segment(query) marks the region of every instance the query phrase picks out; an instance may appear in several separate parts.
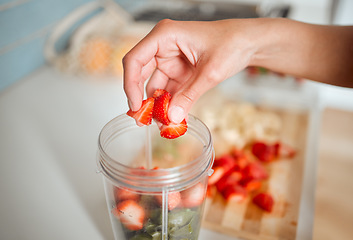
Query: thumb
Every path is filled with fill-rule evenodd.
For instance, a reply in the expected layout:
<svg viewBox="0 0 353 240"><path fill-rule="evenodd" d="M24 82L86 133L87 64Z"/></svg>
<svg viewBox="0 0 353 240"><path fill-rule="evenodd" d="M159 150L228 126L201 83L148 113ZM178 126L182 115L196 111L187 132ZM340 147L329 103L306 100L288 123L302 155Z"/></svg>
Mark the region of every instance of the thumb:
<svg viewBox="0 0 353 240"><path fill-rule="evenodd" d="M191 77L190 81L178 91L174 93L174 94L169 105L168 114L168 118L174 123L179 123L186 117L192 106L199 98L202 95L207 91L213 87L216 86L219 81L217 81L218 77L213 74L208 74L209 71L199 71L195 77Z"/></svg>

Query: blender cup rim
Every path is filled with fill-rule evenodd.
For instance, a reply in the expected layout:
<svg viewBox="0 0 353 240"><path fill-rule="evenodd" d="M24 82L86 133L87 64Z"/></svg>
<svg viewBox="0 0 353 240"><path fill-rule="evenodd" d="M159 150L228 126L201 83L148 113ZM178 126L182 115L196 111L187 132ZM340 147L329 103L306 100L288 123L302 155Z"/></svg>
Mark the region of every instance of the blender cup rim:
<svg viewBox="0 0 353 240"><path fill-rule="evenodd" d="M204 146L202 152L198 157L183 165L165 169L143 169L133 168L123 164L115 160L104 150L104 146L102 145L104 132L112 128L116 127L120 124L125 126L108 137L110 137L123 133L131 129L139 128L133 119L125 114L121 114L110 121L103 127L99 135L98 142L98 153L97 162L100 172L115 184L119 185L140 191L159 192L166 188L170 190L178 190L190 184L194 183L211 169L214 159L214 152L211 133L205 124L199 119L189 113L188 128L189 134L197 135L197 139L204 143ZM133 171L134 175L131 174Z"/></svg>

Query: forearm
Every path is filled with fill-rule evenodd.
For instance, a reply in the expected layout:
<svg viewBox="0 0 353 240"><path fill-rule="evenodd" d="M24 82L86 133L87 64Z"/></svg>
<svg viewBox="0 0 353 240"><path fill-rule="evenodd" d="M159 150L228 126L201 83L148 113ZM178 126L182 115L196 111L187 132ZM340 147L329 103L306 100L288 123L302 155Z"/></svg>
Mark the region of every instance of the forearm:
<svg viewBox="0 0 353 240"><path fill-rule="evenodd" d="M252 22L258 26L254 28L259 35L254 41L254 46L257 46L249 65L265 67L271 70L330 84L348 87L353 87L353 26L325 26L308 24L285 19L262 19Z"/></svg>

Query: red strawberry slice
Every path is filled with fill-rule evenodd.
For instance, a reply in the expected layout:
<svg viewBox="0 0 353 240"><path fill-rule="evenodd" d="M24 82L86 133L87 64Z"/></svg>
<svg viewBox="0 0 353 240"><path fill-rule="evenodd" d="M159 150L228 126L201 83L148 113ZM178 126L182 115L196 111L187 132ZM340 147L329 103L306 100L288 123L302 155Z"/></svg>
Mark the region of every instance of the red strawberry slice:
<svg viewBox="0 0 353 240"><path fill-rule="evenodd" d="M225 188L221 193L222 195L226 200L227 201L236 202L240 202L244 200L247 196L247 191L241 186L237 184L235 185L230 185Z"/></svg>
<svg viewBox="0 0 353 240"><path fill-rule="evenodd" d="M116 207L112 209L112 214L117 217L120 221L126 228L130 230L135 231L142 229L145 216L145 212L143 208L134 201L132 200L125 200L117 205Z"/></svg>
<svg viewBox="0 0 353 240"><path fill-rule="evenodd" d="M216 184L217 190L220 192L222 192L226 187L230 185L234 185L238 184L238 183L242 178L242 173L238 171L234 171L222 177Z"/></svg>
<svg viewBox="0 0 353 240"><path fill-rule="evenodd" d="M270 145L263 142L255 142L254 144L253 142L252 148L251 150L254 155L255 156L261 161L266 162L270 162L274 160L278 157L278 151L279 145L273 144L275 145Z"/></svg>
<svg viewBox="0 0 353 240"><path fill-rule="evenodd" d="M249 163L249 159L247 155L246 155L244 151L234 148L232 152L232 155L236 163L235 169L237 170L241 170Z"/></svg>
<svg viewBox="0 0 353 240"><path fill-rule="evenodd" d="M294 148L289 145L282 142L278 142L280 143L276 143L276 147L278 148L278 156L280 157L289 158L293 158L295 156L296 152Z"/></svg>
<svg viewBox="0 0 353 240"><path fill-rule="evenodd" d="M156 98L162 95L167 92L166 90L162 89L156 89L154 93L153 94L153 98Z"/></svg>
<svg viewBox="0 0 353 240"><path fill-rule="evenodd" d="M239 182L249 193L250 193L260 189L262 185L262 181L261 180L257 180L251 179L253 180L246 179Z"/></svg>
<svg viewBox="0 0 353 240"><path fill-rule="evenodd" d="M208 184L211 185L215 184L218 181L225 175L230 171L236 166L236 162L232 155L227 154L215 159L213 167L214 172L213 173L209 178L208 180Z"/></svg>
<svg viewBox="0 0 353 240"><path fill-rule="evenodd" d="M162 125L160 129L160 135L165 138L170 139L174 139L181 136L185 134L187 130L187 125L185 119L181 122L182 123L176 124L171 122L167 125Z"/></svg>
<svg viewBox="0 0 353 240"><path fill-rule="evenodd" d="M116 201L131 200L136 200L136 201L141 197L138 194L126 188L122 187L114 187L114 196Z"/></svg>
<svg viewBox="0 0 353 240"><path fill-rule="evenodd" d="M249 181L250 180L263 180L268 178L268 174L267 171L263 165L259 162L251 162L244 168L242 172L244 176L244 179Z"/></svg>
<svg viewBox="0 0 353 240"><path fill-rule="evenodd" d="M133 118L138 122L144 125L150 125L152 121L152 114L154 103L154 98L147 98L147 99L142 101L142 103L141 108L137 111L135 111L135 112L130 109L127 113L127 115Z"/></svg>
<svg viewBox="0 0 353 240"><path fill-rule="evenodd" d="M170 192L168 195L168 210L171 210L177 207L181 202L181 197L180 192ZM156 198L159 204L162 205L163 203L163 196L161 195L156 195Z"/></svg>
<svg viewBox="0 0 353 240"><path fill-rule="evenodd" d="M200 183L199 183L194 186L181 192L181 196L183 205L184 207L189 208L200 206L203 202L205 195L205 190L206 190L204 185Z"/></svg>
<svg viewBox="0 0 353 240"><path fill-rule="evenodd" d="M168 118L168 108L171 97L171 95L169 92L161 90L156 90L155 94L154 95L158 97L155 97L155 101L153 109L153 116L152 114L153 119L165 125L168 125L170 122Z"/></svg>
<svg viewBox="0 0 353 240"><path fill-rule="evenodd" d="M268 212L271 212L274 204L274 201L271 195L267 193L258 193L253 199L253 203L255 204L262 209Z"/></svg>

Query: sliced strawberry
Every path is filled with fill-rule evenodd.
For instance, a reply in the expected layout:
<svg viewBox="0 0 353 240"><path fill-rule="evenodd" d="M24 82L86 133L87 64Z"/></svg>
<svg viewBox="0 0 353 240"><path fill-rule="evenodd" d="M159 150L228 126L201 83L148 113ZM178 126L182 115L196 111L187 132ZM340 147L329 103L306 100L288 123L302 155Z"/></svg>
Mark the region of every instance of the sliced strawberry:
<svg viewBox="0 0 353 240"><path fill-rule="evenodd" d="M180 192L170 192L168 195L168 209L171 210L177 207L181 202L181 197ZM161 195L156 195L156 199L161 206L163 203L163 196Z"/></svg>
<svg viewBox="0 0 353 240"><path fill-rule="evenodd" d="M253 180L246 179L248 180L243 180L239 182L247 191L248 192L250 193L260 189L262 185L262 181L261 180L257 180L251 179Z"/></svg>
<svg viewBox="0 0 353 240"><path fill-rule="evenodd" d="M166 91L163 94L162 91L164 90L156 90L155 95L158 97L155 97L155 101L153 109L153 119L165 125L168 125L170 122L168 118L168 108L171 97L171 95L170 93Z"/></svg>
<svg viewBox="0 0 353 240"><path fill-rule="evenodd" d="M267 193L258 193L253 199L253 203L260 207L262 209L268 212L271 212L274 204L274 201L271 195Z"/></svg>
<svg viewBox="0 0 353 240"><path fill-rule="evenodd" d="M143 208L133 200L125 200L117 205L116 207L112 209L112 214L117 217L120 221L127 229L135 231L142 229L145 216L145 212Z"/></svg>
<svg viewBox="0 0 353 240"><path fill-rule="evenodd" d="M127 188L121 187L114 187L114 196L116 201L132 200L136 200L137 201L140 197L140 195L134 192Z"/></svg>
<svg viewBox="0 0 353 240"><path fill-rule="evenodd" d="M259 162L251 162L244 168L242 172L244 176L244 179L249 181L250 180L263 180L268 178L268 174L266 168Z"/></svg>
<svg viewBox="0 0 353 240"><path fill-rule="evenodd" d="M232 154L233 157L236 163L235 169L237 170L241 170L249 163L249 159L247 155L246 155L244 151L236 149L233 149Z"/></svg>
<svg viewBox="0 0 353 240"><path fill-rule="evenodd" d="M185 119L181 122L182 123L176 124L171 122L167 125L162 125L160 129L160 135L165 138L172 139L179 137L185 134L187 130L187 125Z"/></svg>
<svg viewBox="0 0 353 240"><path fill-rule="evenodd" d="M184 207L189 208L200 206L203 202L205 195L205 186L201 183L199 183L194 186L181 192L182 202Z"/></svg>
<svg viewBox="0 0 353 240"><path fill-rule="evenodd" d="M209 178L208 180L208 184L211 185L215 184L218 181L225 175L229 172L236 166L236 162L233 156L229 154L225 154L220 157L215 159L213 167L214 172L213 173Z"/></svg>
<svg viewBox="0 0 353 240"><path fill-rule="evenodd" d="M156 98L162 95L167 92L166 90L162 89L156 89L154 93L153 94L153 98Z"/></svg>
<svg viewBox="0 0 353 240"><path fill-rule="evenodd" d="M230 185L234 185L238 184L238 183L242 178L242 173L238 171L232 171L232 172L222 177L216 184L217 190L220 192L222 192L226 187Z"/></svg>
<svg viewBox="0 0 353 240"><path fill-rule="evenodd" d="M218 167L214 167L213 169L214 171L210 177L209 175L208 181L208 185L211 186L215 184L223 177L225 173L225 169L223 167L219 166Z"/></svg>
<svg viewBox="0 0 353 240"><path fill-rule="evenodd" d="M144 125L150 125L152 121L152 114L154 103L154 98L147 98L147 99L142 101L142 103L141 108L137 111L135 111L135 112L130 109L127 113L127 115L133 118L138 122Z"/></svg>
<svg viewBox="0 0 353 240"><path fill-rule="evenodd" d="M274 144L274 145L267 144L263 142L256 142L252 144L252 148L251 150L254 155L255 156L261 161L266 162L270 162L274 160L278 157L278 149L279 145Z"/></svg>
<svg viewBox="0 0 353 240"><path fill-rule="evenodd" d="M280 157L289 158L293 158L295 156L296 152L294 148L289 145L282 142L279 142L275 145L278 149L278 156Z"/></svg>
<svg viewBox="0 0 353 240"><path fill-rule="evenodd" d="M225 188L221 193L222 195L226 200L226 201L239 202L243 201L247 196L247 191L241 186L237 184L233 185L230 185Z"/></svg>

